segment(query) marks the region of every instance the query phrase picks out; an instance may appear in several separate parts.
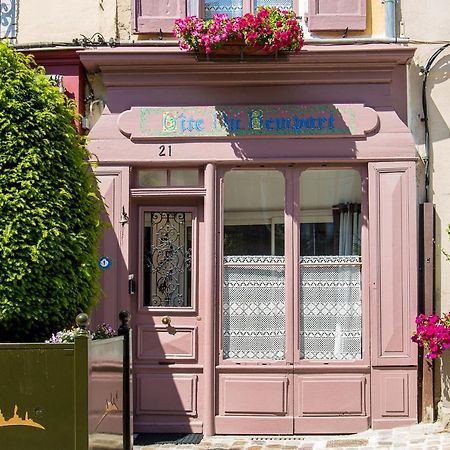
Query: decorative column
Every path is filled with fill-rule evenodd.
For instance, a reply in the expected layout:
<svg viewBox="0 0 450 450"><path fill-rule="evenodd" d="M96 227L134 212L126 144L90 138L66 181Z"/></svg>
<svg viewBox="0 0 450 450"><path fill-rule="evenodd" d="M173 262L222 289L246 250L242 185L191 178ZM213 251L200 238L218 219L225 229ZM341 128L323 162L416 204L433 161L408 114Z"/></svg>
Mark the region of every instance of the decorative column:
<svg viewBox="0 0 450 450"><path fill-rule="evenodd" d="M215 359L216 355L215 348L215 321L216 269L215 217L215 200L216 168L214 164L209 163L206 167L205 172L205 180L206 194L204 204L204 221L205 229L204 250L205 258L204 265L205 269L204 296L203 300L205 305L204 342L204 367L203 371L204 379L204 412L203 435L209 436L214 434L215 401Z"/></svg>

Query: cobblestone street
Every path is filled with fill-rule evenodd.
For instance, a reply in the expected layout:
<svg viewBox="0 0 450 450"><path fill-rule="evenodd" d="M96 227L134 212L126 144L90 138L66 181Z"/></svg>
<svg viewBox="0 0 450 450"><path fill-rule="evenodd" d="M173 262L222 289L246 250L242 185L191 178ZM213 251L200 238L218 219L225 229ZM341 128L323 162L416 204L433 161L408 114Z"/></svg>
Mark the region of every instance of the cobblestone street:
<svg viewBox="0 0 450 450"><path fill-rule="evenodd" d="M189 450L272 450L311 450L334 449L380 449L387 450L391 449L420 450L450 450L450 432L444 431L441 423L433 424L420 424L408 427L397 428L389 430L370 430L352 435L342 435L312 436L301 435L291 436L220 436L206 437L197 445L187 444L183 445L165 444L156 444L144 446L134 446L134 450L155 450L160 449Z"/></svg>

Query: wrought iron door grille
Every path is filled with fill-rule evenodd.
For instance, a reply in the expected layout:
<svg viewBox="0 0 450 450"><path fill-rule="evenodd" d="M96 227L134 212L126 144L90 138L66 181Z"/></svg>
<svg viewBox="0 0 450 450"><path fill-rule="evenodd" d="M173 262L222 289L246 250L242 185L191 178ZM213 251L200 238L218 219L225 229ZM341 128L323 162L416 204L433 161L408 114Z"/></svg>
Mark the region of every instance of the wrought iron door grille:
<svg viewBox="0 0 450 450"><path fill-rule="evenodd" d="M17 17L16 13L17 9L17 4L16 0L2 0L0 3L0 39L6 39L15 40L17 36Z"/></svg>
<svg viewBox="0 0 450 450"><path fill-rule="evenodd" d="M144 216L144 306L157 307L188 307L192 304L190 298L191 284L192 244L192 214L185 212L146 212Z"/></svg>

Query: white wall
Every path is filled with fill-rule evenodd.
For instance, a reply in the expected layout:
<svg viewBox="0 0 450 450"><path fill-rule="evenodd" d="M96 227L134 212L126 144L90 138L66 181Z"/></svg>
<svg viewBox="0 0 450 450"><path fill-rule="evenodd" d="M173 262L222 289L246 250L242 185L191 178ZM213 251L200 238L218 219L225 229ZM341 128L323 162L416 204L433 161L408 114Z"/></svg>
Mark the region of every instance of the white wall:
<svg viewBox="0 0 450 450"><path fill-rule="evenodd" d="M429 200L435 204L436 212L436 303L438 312L450 312L450 261L447 261L441 249L450 252L450 240L446 230L450 221L450 76L450 47L439 55L432 66L427 81L427 90L428 118L430 134L430 177ZM425 42L416 42L417 49L409 71L409 122L419 153L424 156L424 133L422 101L422 92L423 78L420 74L420 68L425 67L432 54L446 41L450 41L450 5L448 0L434 0L430 3L419 0L402 0L401 9L404 35L411 39ZM450 359L446 355L437 366L443 368L439 375L440 383L438 387L444 407L450 408Z"/></svg>
<svg viewBox="0 0 450 450"><path fill-rule="evenodd" d="M101 33L106 40L116 37L116 0L79 0L75 1L61 0L19 0L17 42L19 44L27 44L41 42L69 42L83 34L89 38L96 32Z"/></svg>

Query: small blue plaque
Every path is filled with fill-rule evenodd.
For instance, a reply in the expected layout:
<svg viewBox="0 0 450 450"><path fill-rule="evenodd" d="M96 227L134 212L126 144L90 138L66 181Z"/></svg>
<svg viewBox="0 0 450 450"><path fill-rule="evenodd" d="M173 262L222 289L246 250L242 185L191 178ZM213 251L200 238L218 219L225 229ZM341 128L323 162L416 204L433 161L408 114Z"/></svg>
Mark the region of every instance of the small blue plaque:
<svg viewBox="0 0 450 450"><path fill-rule="evenodd" d="M98 264L100 268L100 269L105 270L110 268L112 264L112 262L111 258L104 256L103 256L99 258Z"/></svg>

